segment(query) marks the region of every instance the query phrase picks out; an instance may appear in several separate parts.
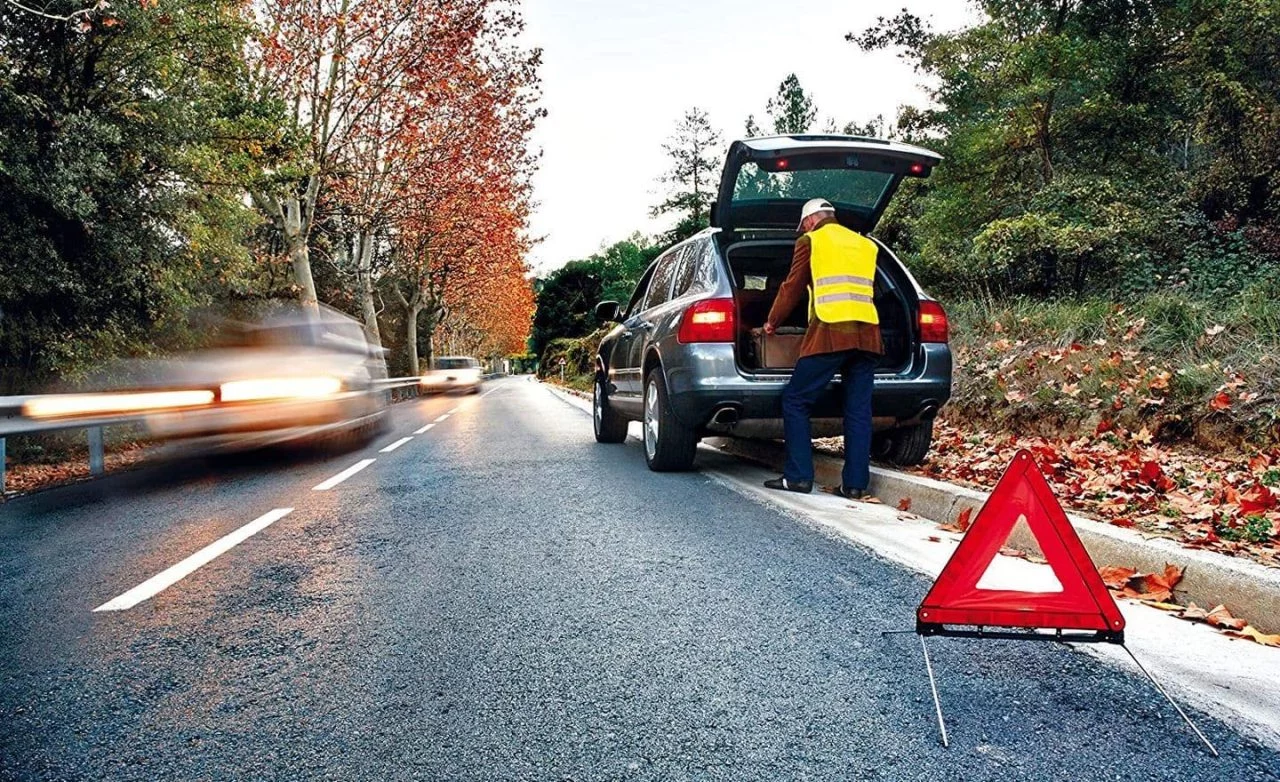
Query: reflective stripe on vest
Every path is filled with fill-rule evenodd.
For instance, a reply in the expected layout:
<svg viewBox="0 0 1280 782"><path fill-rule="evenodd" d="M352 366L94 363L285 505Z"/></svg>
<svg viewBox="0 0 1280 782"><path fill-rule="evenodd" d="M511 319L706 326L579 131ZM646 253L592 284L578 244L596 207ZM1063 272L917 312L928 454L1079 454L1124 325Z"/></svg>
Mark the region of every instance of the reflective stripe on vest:
<svg viewBox="0 0 1280 782"><path fill-rule="evenodd" d="M868 295L851 293L836 293L820 295L816 297L817 304L829 304L847 301L867 303L873 303L873 297Z"/></svg>
<svg viewBox="0 0 1280 782"><path fill-rule="evenodd" d="M880 323L874 303L874 281L876 270L877 245L869 239L832 221L808 233L811 243L811 270L813 284L810 288L810 318L816 317L825 323L863 322L875 324Z"/></svg>
<svg viewBox="0 0 1280 782"><path fill-rule="evenodd" d="M821 278L815 280L815 285L820 287L830 285L848 284L869 287L873 286L873 280L867 278L848 275L836 275Z"/></svg>

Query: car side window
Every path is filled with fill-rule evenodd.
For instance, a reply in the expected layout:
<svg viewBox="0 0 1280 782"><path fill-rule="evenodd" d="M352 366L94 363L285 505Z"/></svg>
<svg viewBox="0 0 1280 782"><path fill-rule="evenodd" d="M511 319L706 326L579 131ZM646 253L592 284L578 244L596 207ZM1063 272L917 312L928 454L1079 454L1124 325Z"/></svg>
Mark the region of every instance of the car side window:
<svg viewBox="0 0 1280 782"><path fill-rule="evenodd" d="M651 265L639 282L628 304L625 312L622 317L623 321L629 318L641 310L641 303L648 288L649 282L653 275L654 265Z"/></svg>
<svg viewBox="0 0 1280 782"><path fill-rule="evenodd" d="M715 287L715 279L713 249L710 241L699 241L685 247L679 273L674 290L674 297L711 292Z"/></svg>
<svg viewBox="0 0 1280 782"><path fill-rule="evenodd" d="M644 304L643 309L648 310L660 305L670 300L671 285L674 277L679 268L679 262L683 251L669 252L658 260Z"/></svg>

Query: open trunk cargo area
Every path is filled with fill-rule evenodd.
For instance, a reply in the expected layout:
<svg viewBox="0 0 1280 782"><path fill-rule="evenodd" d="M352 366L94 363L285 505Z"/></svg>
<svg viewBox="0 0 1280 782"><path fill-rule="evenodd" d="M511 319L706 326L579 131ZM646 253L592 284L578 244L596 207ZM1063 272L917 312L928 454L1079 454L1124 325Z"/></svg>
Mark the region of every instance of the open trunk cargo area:
<svg viewBox="0 0 1280 782"><path fill-rule="evenodd" d="M738 312L737 359L742 371L758 374L787 374L793 369L800 342L808 323L808 305L806 296L784 322L778 324L778 333L769 338L754 332L765 323L780 288L789 273L795 241L784 239L741 240L726 248L726 256L733 276L734 294ZM885 352L878 366L878 373L895 374L906 369L910 363L914 312L918 304L912 287L897 278L897 263L882 249L877 264L874 298L878 313Z"/></svg>

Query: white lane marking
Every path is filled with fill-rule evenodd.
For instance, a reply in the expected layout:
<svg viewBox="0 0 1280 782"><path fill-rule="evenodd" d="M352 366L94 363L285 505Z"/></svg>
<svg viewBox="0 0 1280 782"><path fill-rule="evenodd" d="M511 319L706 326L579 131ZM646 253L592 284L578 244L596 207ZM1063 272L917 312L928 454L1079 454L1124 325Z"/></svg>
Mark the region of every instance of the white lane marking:
<svg viewBox="0 0 1280 782"><path fill-rule="evenodd" d="M462 405L459 405L448 411L447 411L446 415L452 415L458 412L461 406Z"/></svg>
<svg viewBox="0 0 1280 782"><path fill-rule="evenodd" d="M442 415L435 420L434 423L440 423L444 421L449 418L452 413L453 412L449 412Z"/></svg>
<svg viewBox="0 0 1280 782"><path fill-rule="evenodd" d="M412 440L413 436L406 436L379 451L381 453L389 453L394 451L406 443Z"/></svg>
<svg viewBox="0 0 1280 782"><path fill-rule="evenodd" d="M419 435L424 434L432 429L436 424L434 423L429 423L414 432L415 435Z"/></svg>
<svg viewBox="0 0 1280 782"><path fill-rule="evenodd" d="M313 487L313 491L326 491L336 486L369 466L377 460L371 458L362 460L343 471L321 483Z"/></svg>
<svg viewBox="0 0 1280 782"><path fill-rule="evenodd" d="M200 550L183 560L117 597L95 608L93 612L118 611L128 610L143 601L153 597L203 566L292 512L294 508L278 508L269 512Z"/></svg>

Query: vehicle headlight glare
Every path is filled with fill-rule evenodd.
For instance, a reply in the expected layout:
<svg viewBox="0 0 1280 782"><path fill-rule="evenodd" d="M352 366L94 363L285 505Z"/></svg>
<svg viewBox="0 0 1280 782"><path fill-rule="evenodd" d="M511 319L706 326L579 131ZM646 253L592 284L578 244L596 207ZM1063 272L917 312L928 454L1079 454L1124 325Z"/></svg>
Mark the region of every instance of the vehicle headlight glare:
<svg viewBox="0 0 1280 782"><path fill-rule="evenodd" d="M102 415L121 415L179 408L199 407L213 403L213 392L205 390L183 391L51 395L30 399L24 403L22 411L24 416L31 418L51 418Z"/></svg>
<svg viewBox="0 0 1280 782"><path fill-rule="evenodd" d="M297 377L293 378L270 378L233 381L220 385L220 399L224 402L256 401L278 399L315 399L333 395L341 392L342 384L340 379L333 377Z"/></svg>

